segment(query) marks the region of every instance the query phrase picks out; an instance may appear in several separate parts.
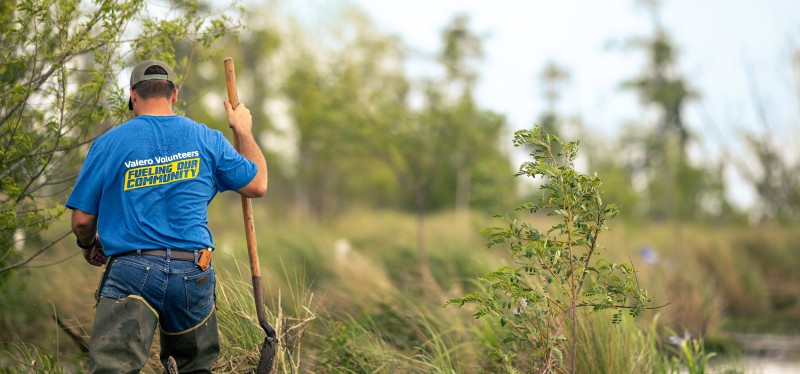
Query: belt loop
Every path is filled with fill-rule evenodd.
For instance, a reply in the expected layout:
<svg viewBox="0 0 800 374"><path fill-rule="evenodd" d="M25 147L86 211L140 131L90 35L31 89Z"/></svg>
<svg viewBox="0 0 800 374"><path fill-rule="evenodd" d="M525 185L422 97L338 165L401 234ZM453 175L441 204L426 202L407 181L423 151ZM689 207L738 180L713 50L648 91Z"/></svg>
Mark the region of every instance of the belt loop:
<svg viewBox="0 0 800 374"><path fill-rule="evenodd" d="M200 252L195 250L194 252L193 250L194 260L194 264L197 265L198 263L199 253Z"/></svg>
<svg viewBox="0 0 800 374"><path fill-rule="evenodd" d="M171 255L171 250L170 248L166 248L166 255L165 260L166 258L166 263L168 264L170 263Z"/></svg>
<svg viewBox="0 0 800 374"><path fill-rule="evenodd" d="M136 252L138 256L142 256L141 255L142 250L141 249L137 249Z"/></svg>

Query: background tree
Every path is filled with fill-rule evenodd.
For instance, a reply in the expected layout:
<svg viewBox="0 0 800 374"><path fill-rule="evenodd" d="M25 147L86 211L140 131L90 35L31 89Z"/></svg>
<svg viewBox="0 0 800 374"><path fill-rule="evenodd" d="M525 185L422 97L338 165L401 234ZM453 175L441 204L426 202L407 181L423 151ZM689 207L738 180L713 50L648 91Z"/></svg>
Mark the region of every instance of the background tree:
<svg viewBox="0 0 800 374"><path fill-rule="evenodd" d="M545 100L546 106L537 123L546 132L559 136L564 136L561 132L561 124L562 118L558 117L557 106L560 99L562 85L570 79L570 74L565 68L553 61L549 61L543 68L539 76L543 86L542 94Z"/></svg>
<svg viewBox="0 0 800 374"><path fill-rule="evenodd" d="M758 203L755 207L753 217L762 221L795 222L800 218L800 164L797 160L797 154L788 139L782 139L769 119L763 102L755 98L753 103L762 132L758 134L754 132L749 132L743 135L745 142L751 155L755 158L755 162L747 162L733 151L731 157L736 163L737 168L754 187ZM795 79L800 89L800 49L793 54L792 65ZM800 100L800 90L796 90L796 95ZM754 78L752 78L754 87L758 85Z"/></svg>
<svg viewBox="0 0 800 374"><path fill-rule="evenodd" d="M329 50L307 47L301 43L297 52L293 53L286 78L281 85L281 92L288 103L288 113L296 133L295 147L296 159L293 169L294 202L299 211L307 211L320 218L329 217L351 206L398 207L397 188L391 181L392 176L387 167L370 153L373 138L364 135L374 113L379 116L403 110L408 83L400 68L403 57L402 47L396 39L382 35L361 12L345 11L341 16L341 29L334 35L342 35Z"/></svg>
<svg viewBox="0 0 800 374"><path fill-rule="evenodd" d="M640 155L629 162L633 178L643 182L643 202L648 205L647 211L649 216L656 219L698 219L713 213L707 211L708 205L722 205L724 186L719 172L692 165L687 154L687 147L693 137L685 121L685 104L697 96L679 69L676 49L669 38L658 17L658 3L654 2L645 2L652 12L655 31L651 37L634 39L631 44L647 53L647 66L640 75L623 83L623 87L637 93L642 104L647 108L652 108L656 115L653 120L654 128L648 131L636 130L625 136L626 153ZM708 203L711 199L717 203Z"/></svg>
<svg viewBox="0 0 800 374"><path fill-rule="evenodd" d="M485 199L491 195L481 193L473 194L473 179L484 177L491 179L503 176L498 174L484 175L495 166L501 172L511 172L508 159L497 152L499 140L506 128L505 118L501 115L480 109L474 99L475 84L478 77L478 65L483 56L481 38L469 28L469 18L463 15L456 15L444 29L441 36L443 45L437 59L442 63L446 73L444 81L436 85L442 88L442 96L450 103L443 103L447 110L446 121L458 131L453 131L453 149L450 157L455 175L439 174L444 179L441 183L448 186L448 181L455 181L455 208L461 224L466 224L469 219L468 213L474 200L480 206L498 206L499 200L492 204ZM439 200L449 205L450 201L443 195ZM447 193L453 190L439 189L440 192ZM481 165L490 166L481 168Z"/></svg>
<svg viewBox="0 0 800 374"><path fill-rule="evenodd" d="M115 89L116 56L108 50L119 44L123 29L143 6L141 1L100 3L85 10L79 9L80 1L4 1L6 6L0 42L4 51L0 71L2 82L0 98L0 134L4 148L0 156L0 189L2 193L0 227L0 269L8 270L21 266L53 244L39 243L41 250L23 260L19 251L25 241L32 241L65 211L48 197L65 193L76 167L74 154L79 147L110 126L110 119L122 117L123 94ZM62 233L57 240L69 234Z"/></svg>
<svg viewBox="0 0 800 374"><path fill-rule="evenodd" d="M479 109L474 101L472 91L477 74L470 64L470 58L480 57L480 39L468 29L466 18L457 16L445 29L442 35L443 49L439 56L447 76L442 81L430 78L422 82L421 91L412 91L411 95L419 95L422 101L417 108L409 105L408 89L401 83L389 97L396 98L389 106L371 105L372 111L366 111L370 124L362 133L365 143L390 169L416 212L417 222L417 237L420 262L420 274L425 285L436 287L436 281L430 272L425 235L425 216L430 209L455 206L463 213L471 204L472 181L479 172L486 177L484 183L497 187L491 180L500 173L511 173L508 158L499 151L499 137L505 127L505 121L501 116ZM494 190L493 196L510 196ZM455 202L451 197L455 189Z"/></svg>

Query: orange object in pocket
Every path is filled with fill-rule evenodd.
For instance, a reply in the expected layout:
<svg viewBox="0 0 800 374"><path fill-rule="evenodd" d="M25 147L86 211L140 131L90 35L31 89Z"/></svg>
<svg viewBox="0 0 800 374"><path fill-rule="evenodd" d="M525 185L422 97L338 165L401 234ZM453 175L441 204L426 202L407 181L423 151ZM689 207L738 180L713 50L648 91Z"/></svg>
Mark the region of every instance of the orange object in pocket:
<svg viewBox="0 0 800 374"><path fill-rule="evenodd" d="M199 256L198 257L198 265L202 270L206 270L210 265L212 252L210 250L206 249L202 249L198 251Z"/></svg>

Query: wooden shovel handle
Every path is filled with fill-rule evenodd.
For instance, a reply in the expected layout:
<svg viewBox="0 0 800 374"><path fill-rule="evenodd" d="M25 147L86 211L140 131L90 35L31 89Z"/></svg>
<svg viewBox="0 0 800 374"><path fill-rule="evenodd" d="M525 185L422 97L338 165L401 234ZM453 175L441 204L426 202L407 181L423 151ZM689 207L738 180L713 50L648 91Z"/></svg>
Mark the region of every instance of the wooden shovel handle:
<svg viewBox="0 0 800 374"><path fill-rule="evenodd" d="M260 277L260 270L254 224L251 201L249 197L241 196L247 244L250 261L252 275ZM228 100L234 109L239 105L236 87L236 80L235 76L234 63L232 58L228 57L224 59L225 74L227 87ZM234 136L234 145L237 151L240 151L238 135L233 128Z"/></svg>
<svg viewBox="0 0 800 374"><path fill-rule="evenodd" d="M269 337L274 338L275 334L274 330L267 321L264 309L264 303L262 294L260 270L254 222L252 210L251 199L245 196L241 196L242 207L247 245L251 271L253 290L258 320L261 326L265 331ZM227 86L228 100L234 109L239 105L236 87L236 80L233 59L227 56L224 60L225 75ZM234 128L234 145L237 151L240 151L238 136Z"/></svg>

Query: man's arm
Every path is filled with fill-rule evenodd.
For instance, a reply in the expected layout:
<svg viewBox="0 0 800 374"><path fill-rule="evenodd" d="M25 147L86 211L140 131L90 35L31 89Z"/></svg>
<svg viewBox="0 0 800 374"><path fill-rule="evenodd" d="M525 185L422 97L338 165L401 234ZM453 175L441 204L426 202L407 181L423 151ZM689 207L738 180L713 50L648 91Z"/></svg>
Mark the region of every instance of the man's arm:
<svg viewBox="0 0 800 374"><path fill-rule="evenodd" d="M73 209L72 214L72 232L76 235L78 243L82 246L87 246L93 242L96 236L97 224L97 216L84 212L78 209Z"/></svg>
<svg viewBox="0 0 800 374"><path fill-rule="evenodd" d="M76 235L78 245L82 247L83 255L87 262L95 266L100 266L104 264L107 259L102 248L102 245L99 239L97 239L97 216L82 211L78 209L73 209L72 216L72 232Z"/></svg>
<svg viewBox="0 0 800 374"><path fill-rule="evenodd" d="M266 193L268 181L268 173L265 158L252 133L252 117L249 110L241 102L235 110L234 110L228 101L224 102L227 113L228 120L230 127L234 130L234 134L237 138L239 148L238 150L243 156L256 164L257 168L257 173L251 182L236 191L244 196L253 198L262 196Z"/></svg>

